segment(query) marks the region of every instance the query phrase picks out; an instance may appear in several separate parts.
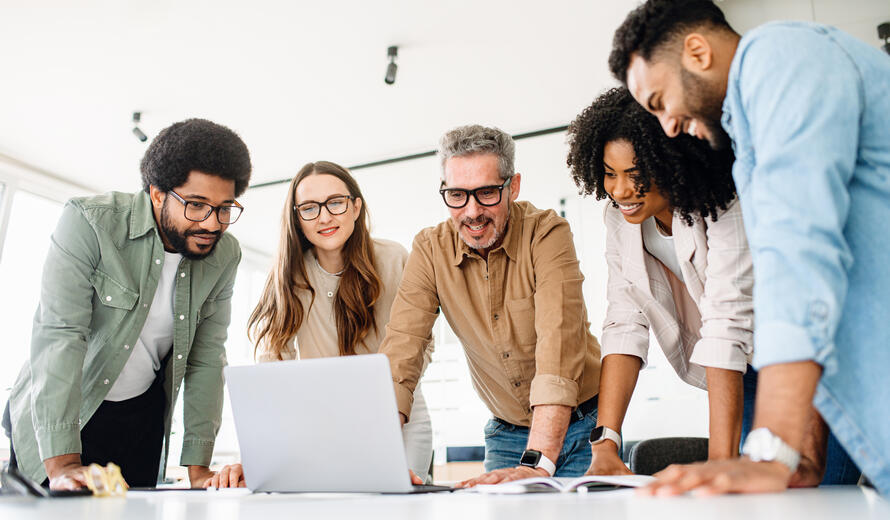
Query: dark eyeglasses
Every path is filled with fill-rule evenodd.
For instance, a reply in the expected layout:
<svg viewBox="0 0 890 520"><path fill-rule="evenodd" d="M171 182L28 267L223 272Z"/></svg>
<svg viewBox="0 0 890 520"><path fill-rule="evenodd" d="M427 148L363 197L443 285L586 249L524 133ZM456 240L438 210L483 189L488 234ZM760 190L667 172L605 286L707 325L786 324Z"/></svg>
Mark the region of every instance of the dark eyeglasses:
<svg viewBox="0 0 890 520"><path fill-rule="evenodd" d="M305 221L310 221L316 219L320 215L321 207L324 206L331 215L339 215L347 212L349 200L354 200L355 197L347 195L335 195L320 203L312 201L294 206L294 210L297 211L301 219Z"/></svg>
<svg viewBox="0 0 890 520"><path fill-rule="evenodd" d="M478 204L484 206L495 206L501 202L503 189L510 185L513 177L509 177L502 185L484 186L471 190L456 188L448 188L442 187L439 191L446 205L451 208L456 209L462 208L468 203L470 195L474 197Z"/></svg>
<svg viewBox="0 0 890 520"><path fill-rule="evenodd" d="M215 206L202 202L192 201L188 201L184 199L172 190L168 192L184 205L184 215L186 219L195 222L201 222L207 220L213 212L216 212L219 223L225 225L229 225L235 223L241 215L243 211L243 207L236 201L230 205L225 205Z"/></svg>

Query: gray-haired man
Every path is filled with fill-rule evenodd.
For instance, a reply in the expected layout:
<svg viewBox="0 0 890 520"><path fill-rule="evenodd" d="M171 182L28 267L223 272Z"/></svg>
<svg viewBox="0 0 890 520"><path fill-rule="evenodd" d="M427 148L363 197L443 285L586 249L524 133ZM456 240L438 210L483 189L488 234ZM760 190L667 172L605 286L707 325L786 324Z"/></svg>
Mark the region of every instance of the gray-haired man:
<svg viewBox="0 0 890 520"><path fill-rule="evenodd" d="M440 308L465 349L474 388L494 415L485 428L486 445L485 468L489 473L462 483L463 487L544 475L575 476L584 474L591 458L588 437L595 424L600 366L599 344L589 331L582 291L582 278L568 223L551 210L539 210L527 202L516 202L522 177L513 170L514 141L502 130L473 125L456 128L442 137L439 152L443 170L440 191L451 218L416 235L380 351L389 355L401 419L409 420L412 396L423 366L423 351Z"/></svg>

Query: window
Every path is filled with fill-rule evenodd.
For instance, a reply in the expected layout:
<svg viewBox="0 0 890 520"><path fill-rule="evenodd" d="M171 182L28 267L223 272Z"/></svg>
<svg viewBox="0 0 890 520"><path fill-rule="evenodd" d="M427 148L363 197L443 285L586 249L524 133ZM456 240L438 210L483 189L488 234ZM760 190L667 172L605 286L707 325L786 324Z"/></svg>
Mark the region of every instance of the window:
<svg viewBox="0 0 890 520"><path fill-rule="evenodd" d="M0 253L0 285L7 297L0 300L0 314L3 320L4 346L0 351L0 387L3 391L2 398L4 404L20 369L28 356L33 316L38 304L43 263L49 246L49 239L61 214L63 204L25 191L17 190L12 197L4 198L0 192L0 200L7 201L11 199L8 224ZM3 184L2 191L9 189ZM0 207L0 214L5 209Z"/></svg>

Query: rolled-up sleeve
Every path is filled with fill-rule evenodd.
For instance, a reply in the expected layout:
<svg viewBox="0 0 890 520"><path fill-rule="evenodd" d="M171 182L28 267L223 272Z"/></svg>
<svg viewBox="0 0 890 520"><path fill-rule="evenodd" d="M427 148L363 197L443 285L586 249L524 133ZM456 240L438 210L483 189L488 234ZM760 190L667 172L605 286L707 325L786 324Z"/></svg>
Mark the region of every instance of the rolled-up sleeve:
<svg viewBox="0 0 890 520"><path fill-rule="evenodd" d="M639 306L629 296L629 292L632 288L632 284L622 273L622 262L618 230L620 225L611 214L608 205L604 213L604 220L607 226L606 251L606 258L608 270L607 297L608 305L605 319L603 325L601 353L602 359L611 354L634 355L642 360L641 368L647 364L649 344L649 323Z"/></svg>
<svg viewBox="0 0 890 520"><path fill-rule="evenodd" d="M545 405L559 405L575 407L578 403L579 383L584 366L587 344L587 327L582 289L583 280L573 243L573 238L567 222L554 214L539 223L534 235L532 246L532 258L536 283L534 296L535 306L535 330L537 339L535 347L535 376L532 380L529 399L530 406Z"/></svg>
<svg viewBox="0 0 890 520"><path fill-rule="evenodd" d="M794 31L795 45L789 45L783 29L763 33L739 51L740 101L748 124L755 156L746 159L754 162L749 179L736 178L746 219L755 275L754 302L756 325L754 335L754 364L757 368L772 364L808 360L823 361L834 348L834 337L844 304L848 284L847 271L854 261L843 233L851 204L848 188L857 157L859 120L864 106L858 70L843 50L824 34L813 31Z"/></svg>
<svg viewBox="0 0 890 520"><path fill-rule="evenodd" d="M422 232L416 236L405 266L400 285L392 306L391 315L385 329L387 333L378 351L388 356L395 389L398 411L410 419L410 413L413 403L413 393L422 375L426 356L432 340L431 334L439 306L430 242Z"/></svg>
<svg viewBox="0 0 890 520"><path fill-rule="evenodd" d="M754 281L752 263L745 232L740 205L734 200L716 222L708 221L707 234L708 245L706 279L699 305L702 323L701 338L694 347L690 362L703 366L745 372L749 358L753 350L753 323L754 317L752 296Z"/></svg>

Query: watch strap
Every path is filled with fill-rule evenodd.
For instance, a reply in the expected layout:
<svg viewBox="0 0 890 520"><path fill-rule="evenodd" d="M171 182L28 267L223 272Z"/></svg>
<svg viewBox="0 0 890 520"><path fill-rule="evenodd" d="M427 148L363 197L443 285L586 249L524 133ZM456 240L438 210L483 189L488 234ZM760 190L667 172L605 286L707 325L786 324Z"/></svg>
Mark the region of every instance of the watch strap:
<svg viewBox="0 0 890 520"><path fill-rule="evenodd" d="M555 463L548 458L542 453L538 462L537 467L543 469L547 472L549 476L553 476L556 471L556 467Z"/></svg>
<svg viewBox="0 0 890 520"><path fill-rule="evenodd" d="M556 465L539 450L526 449L523 453L520 459L520 466L524 466L544 469L548 474L548 476L553 476L556 471ZM525 462L526 458L530 456L533 457L537 461L533 463Z"/></svg>
<svg viewBox="0 0 890 520"><path fill-rule="evenodd" d="M614 430L606 426L600 426L595 429L601 429L601 433L599 438L590 440L590 445L595 445L600 443L606 440L610 440L614 442L618 448L620 453L622 446L622 439L621 434Z"/></svg>
<svg viewBox="0 0 890 520"><path fill-rule="evenodd" d="M794 449L778 436L765 427L761 427L750 432L747 437L742 449L742 454L746 456L751 460L755 462L765 461L770 462L774 461L779 462L788 467L793 474L799 466L800 458L800 453Z"/></svg>

